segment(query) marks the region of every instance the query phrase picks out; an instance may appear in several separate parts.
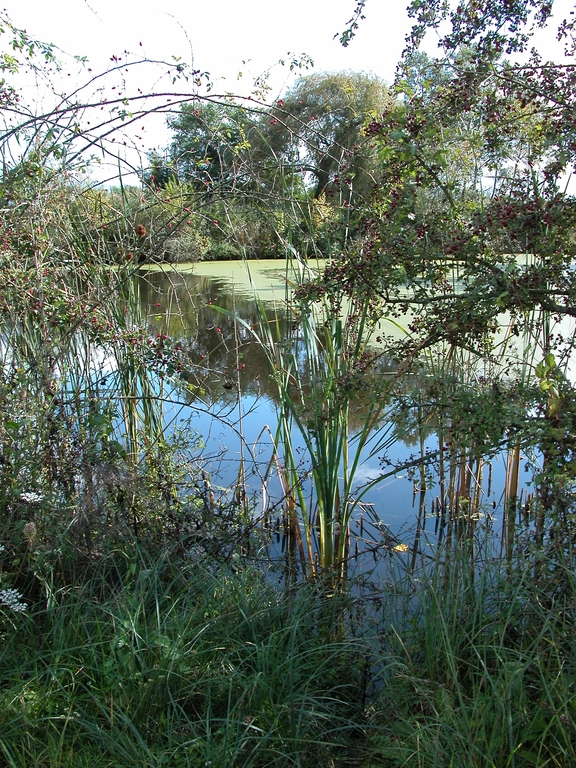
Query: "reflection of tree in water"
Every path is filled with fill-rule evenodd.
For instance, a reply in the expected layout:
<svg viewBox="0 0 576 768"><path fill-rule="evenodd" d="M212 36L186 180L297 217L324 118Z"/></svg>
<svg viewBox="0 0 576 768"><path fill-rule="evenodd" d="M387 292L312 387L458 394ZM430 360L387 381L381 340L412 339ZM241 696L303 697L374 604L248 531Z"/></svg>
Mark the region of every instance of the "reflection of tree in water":
<svg viewBox="0 0 576 768"><path fill-rule="evenodd" d="M227 279L172 271L141 273L139 280L140 296L152 329L167 334L183 346L188 363L181 377L187 382L198 386L204 397L208 396L213 402L232 405L237 402L238 380L243 395L263 395L277 402L278 390L272 376L267 350L254 337L250 329L258 330L260 322L259 308L254 298L235 292ZM349 421L352 432L361 428L374 397L383 397L382 389L371 377L393 376L397 366L394 360L379 357L355 391L353 405L349 413ZM298 323L293 314L284 313L281 307L269 305L268 314L280 350L286 348L295 349L302 383L308 381L307 361ZM310 388L304 384L302 410L306 410ZM236 322L231 315L237 315L244 322ZM298 399L299 395L295 388L294 397ZM232 314L219 312L216 307Z"/></svg>
<svg viewBox="0 0 576 768"><path fill-rule="evenodd" d="M242 393L273 397L276 393L276 387L270 376L271 372L265 348L255 340L250 329L257 330L260 322L259 311L255 299L235 292L225 279L178 272L148 272L139 277L141 301L147 312L151 329L166 333L173 339L179 340L187 356L189 367L184 370L183 377L188 382L199 385L204 392L209 394L212 400L233 402L237 397L237 382L239 377ZM286 337L289 327L288 321L272 308L269 315L278 331L279 342ZM237 322L231 315L237 315L244 322ZM232 314L217 311L216 307Z"/></svg>

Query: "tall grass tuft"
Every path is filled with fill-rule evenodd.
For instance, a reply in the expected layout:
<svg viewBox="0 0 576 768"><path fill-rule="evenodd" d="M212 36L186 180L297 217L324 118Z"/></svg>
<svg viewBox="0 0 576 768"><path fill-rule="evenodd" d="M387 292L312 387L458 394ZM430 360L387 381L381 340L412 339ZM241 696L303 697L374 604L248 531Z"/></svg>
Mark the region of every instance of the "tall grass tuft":
<svg viewBox="0 0 576 768"><path fill-rule="evenodd" d="M15 615L16 632L3 625L0 659L4 671L0 688L0 753L6 766L171 766L330 766L335 758L356 752L364 743L360 674L366 646L346 638L335 642L317 620L318 615L335 622L347 606L343 599L324 600L310 587L291 594L276 590L251 568L239 573L216 567L210 569L166 555L148 555L140 548L128 544L101 557L88 581L69 589L58 589L50 605L39 603L26 613Z"/></svg>
<svg viewBox="0 0 576 768"><path fill-rule="evenodd" d="M371 765L435 768L448 765L458 768L483 767L568 766L576 762L576 694L574 687L576 668L573 651L573 630L576 581L567 562L564 566L565 592L552 596L534 582L530 560L519 554L512 575L507 560L499 558L497 538L486 537L476 545L475 560L466 541L453 539L450 551L440 546L433 565L417 574L417 580L400 578L388 588L381 615L385 631L381 637L381 689L373 708L373 723L379 745Z"/></svg>
<svg viewBox="0 0 576 768"><path fill-rule="evenodd" d="M257 328L245 327L265 349L278 396L278 426L273 442L279 458L278 466L285 497L285 508L289 535L288 568L293 578L298 567L305 578L328 580L334 585L342 585L346 579L350 555L350 523L355 509L368 488L358 486L357 475L362 461L389 446L395 439L392 421L385 422L388 382L386 375L370 375L379 355L368 347L376 327L372 319L370 303L362 299L337 306L321 300L314 305L297 303L297 288L314 273L309 264L292 251L286 267L287 298L285 307L287 327L292 329L285 338L281 337L278 316L271 318L262 302L256 297L260 322ZM296 446L299 440L305 445L305 461ZM364 395L361 409L354 403L359 394ZM371 392L365 392L368 381Z"/></svg>

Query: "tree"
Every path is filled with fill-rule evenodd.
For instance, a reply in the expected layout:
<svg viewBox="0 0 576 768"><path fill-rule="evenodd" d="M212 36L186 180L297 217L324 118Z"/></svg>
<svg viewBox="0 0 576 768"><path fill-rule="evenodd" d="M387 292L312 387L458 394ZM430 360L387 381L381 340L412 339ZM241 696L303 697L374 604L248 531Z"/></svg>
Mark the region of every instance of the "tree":
<svg viewBox="0 0 576 768"><path fill-rule="evenodd" d="M454 445L473 456L503 446L535 445L544 457L537 481L536 541L544 543L547 523L568 538L567 517L576 481L576 394L564 371L576 342L565 321L576 316L576 198L566 189L566 174L576 168L576 68L571 61L553 65L528 48L531 31L550 22L551 3L540 0L489 3L459 2L452 6L425 0L412 0L409 10L415 21L395 86L398 100L364 129L378 150L381 171L364 221L364 240L354 253L327 268L323 276L299 291L304 303L328 295L337 308L347 296L365 296L373 318L412 316L404 338L381 337L384 351L399 360L396 380L407 371L426 371L428 384L413 397L429 401L429 417L449 425ZM428 30L448 25L437 59L425 58L419 49ZM574 22L562 22L558 33L571 57L575 52ZM512 341L520 336L524 340L514 349Z"/></svg>
<svg viewBox="0 0 576 768"><path fill-rule="evenodd" d="M149 166L142 177L144 183L154 189L164 189L170 182L177 181L177 175L173 164L170 159L156 150L154 150L148 154Z"/></svg>
<svg viewBox="0 0 576 768"><path fill-rule="evenodd" d="M190 184L210 202L225 198L228 206L232 204L244 223L251 219L267 217L270 226L258 229L267 234L256 251L269 252L268 240L280 238L306 253L330 252L334 243L343 240L336 231L339 214L334 217L334 209L341 207L347 223L346 234L353 224L349 210L371 189L371 175L377 158L370 140L363 134L362 126L369 115L377 116L391 102L388 89L381 79L360 73L323 73L300 79L286 95L270 108L253 103L250 109L230 101L198 101L184 104L168 123L174 134L164 160L158 153L150 155L151 169L145 179L154 175L155 186L162 187L173 174L182 184ZM214 212L214 217L221 221L222 215Z"/></svg>
<svg viewBox="0 0 576 768"><path fill-rule="evenodd" d="M391 101L388 87L380 78L362 73L343 72L339 73L318 73L300 78L293 87L264 117L260 128L263 145L271 158L293 168L297 172L310 180L314 197L319 198L323 193L337 197L343 188L347 191L345 198L349 203L352 194L366 192L370 185L370 174L374 166L375 157L362 129L368 116L381 114Z"/></svg>
<svg viewBox="0 0 576 768"><path fill-rule="evenodd" d="M204 191L228 191L242 185L246 180L246 172L242 162L242 151L249 146L245 134L246 114L244 110L236 105L207 101L202 103L191 103L182 105L179 113L168 121L169 127L173 130L174 134L169 150L171 164L181 182L191 183L198 189Z"/></svg>
<svg viewBox="0 0 576 768"><path fill-rule="evenodd" d="M576 163L576 135L573 117L574 68L544 64L535 53L526 65L511 64L502 57L501 50L520 51L527 42L523 25L530 21L530 7L536 12L536 24L547 18L548 4L534 1L514 4L515 13L498 7L462 21L471 8L461 3L450 17L453 31L444 38L445 58L430 64L444 71L441 85L421 83L423 93L417 93L401 79L396 86L404 101L390 109L383 120L371 122L366 131L379 146L382 164L377 211L379 215L368 236L370 246L365 252L376 284L389 286L386 264L402 267L402 282L417 292L415 300L427 305L449 304L460 308L465 300L478 309L480 298L488 317L496 299L503 310L525 313L536 306L571 315L569 277L574 245L574 199L563 192L564 172ZM436 294L430 277L443 278L457 266L465 289L447 302L443 288ZM438 21L441 14L430 18L432 3L414 2L411 10L418 13L410 55L422 37L423 25ZM511 262L511 252L529 253L537 262L526 268ZM469 170L455 172L455 158L471 157ZM438 201L435 210L426 210L420 202L427 193ZM430 338L448 333L436 328ZM385 291L388 301L392 300L388 286ZM467 333L455 336L465 341ZM463 317L457 310L453 320ZM510 33L499 31L507 25Z"/></svg>
<svg viewBox="0 0 576 768"><path fill-rule="evenodd" d="M526 47L529 21L542 25L550 15L549 3L535 1L495 4L481 14L474 4L460 3L452 13L429 2L415 0L410 9L417 19L396 88L401 101L390 105L382 119L373 120L365 129L380 151L381 173L363 250L346 268L349 291L369 283L373 297L406 305L405 288L416 291L411 303L454 309L449 322L431 327L428 341L420 339L418 347L443 337L466 344L471 335L462 327L462 308L468 302L478 320L480 306L485 307L487 322L495 307L522 314L536 307L563 314L573 315L571 263L574 252L574 198L564 191L566 171L576 165L576 128L574 121L576 70L572 66L544 64L535 52L525 64L511 64L501 52L520 52ZM443 39L444 57L434 61L420 55L420 73L412 69L425 31L443 20L450 20L453 30ZM463 290L446 296L446 286L439 284L458 267ZM533 257L534 263L521 267L511 254L520 251ZM481 336L479 326L472 332L477 341ZM434 200L434 207L422 204L426 198ZM437 72L436 79L427 77L431 68ZM403 76L410 65L412 81ZM572 31L563 25L563 35ZM489 331L491 322L481 327Z"/></svg>

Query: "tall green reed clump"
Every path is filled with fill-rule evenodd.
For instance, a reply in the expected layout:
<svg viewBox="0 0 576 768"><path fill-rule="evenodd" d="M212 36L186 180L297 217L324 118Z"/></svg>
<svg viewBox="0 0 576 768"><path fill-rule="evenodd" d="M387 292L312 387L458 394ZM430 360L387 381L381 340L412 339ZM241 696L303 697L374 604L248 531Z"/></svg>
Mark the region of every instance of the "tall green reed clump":
<svg viewBox="0 0 576 768"><path fill-rule="evenodd" d="M0 331L0 431L2 438L0 509L1 562L4 581L25 590L39 587L46 562L61 558L63 551L86 558L99 554L110 537L129 529L134 536L174 537L183 528L182 512L193 514L202 501L190 478L176 463L176 450L164 419L163 404L168 398L164 382L181 367L180 351L164 333L151 336L141 307L136 280L137 253L147 251L146 229L127 206L95 211L94 194L71 181L65 167L55 168L48 154L45 167L40 161L34 183L17 176L4 178L0 203L3 207L2 229ZM186 446L180 443L177 450L197 455L197 442L191 433ZM192 490L185 499L179 488L185 479Z"/></svg>
<svg viewBox="0 0 576 768"><path fill-rule="evenodd" d="M308 263L293 252L287 262L287 299L285 307L288 328L292 329L284 339L280 337L278 320L270 319L265 307L258 299L260 325L253 332L266 351L278 394L278 425L273 444L279 455L277 466L284 492L289 536L289 569L294 577L299 566L303 577L327 579L335 585L345 582L350 558L350 523L354 512L367 487L358 488L357 473L361 462L368 454L373 455L395 441L391 424L383 428L388 377L369 374L379 357L367 347L376 329L371 313L371 304L363 298L337 303L321 300L299 304L292 294L313 272ZM304 460L296 442L301 440L305 447ZM376 425L380 427L378 436L373 432ZM359 393L363 402L358 405Z"/></svg>
<svg viewBox="0 0 576 768"><path fill-rule="evenodd" d="M415 572L390 564L395 577L385 586L380 616L380 691L374 702L372 726L375 734L375 751L370 765L424 768L487 766L516 768L571 765L575 760L576 707L573 627L576 583L569 559L557 565L563 569L563 590L553 593L534 580L531 558L526 556L527 541L515 550L512 564L499 556L499 539L478 528L474 552L466 539L454 539L438 548L433 562Z"/></svg>

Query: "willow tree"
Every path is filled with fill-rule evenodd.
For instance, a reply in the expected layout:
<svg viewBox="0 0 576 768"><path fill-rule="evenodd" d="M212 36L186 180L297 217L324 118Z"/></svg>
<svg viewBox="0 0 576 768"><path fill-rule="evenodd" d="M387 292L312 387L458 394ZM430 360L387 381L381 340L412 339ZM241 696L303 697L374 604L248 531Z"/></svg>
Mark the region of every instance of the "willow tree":
<svg viewBox="0 0 576 768"><path fill-rule="evenodd" d="M261 133L264 144L271 157L290 166L309 181L315 199L324 194L338 197L343 186L347 191L347 201L356 194L364 193L371 187L371 174L374 169L376 156L362 128L370 115L379 115L392 103L389 89L384 81L373 75L355 72L338 72L334 73L317 73L300 78L281 100L266 114Z"/></svg>

